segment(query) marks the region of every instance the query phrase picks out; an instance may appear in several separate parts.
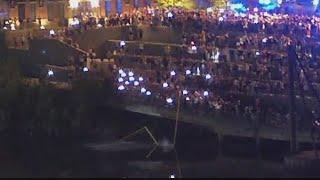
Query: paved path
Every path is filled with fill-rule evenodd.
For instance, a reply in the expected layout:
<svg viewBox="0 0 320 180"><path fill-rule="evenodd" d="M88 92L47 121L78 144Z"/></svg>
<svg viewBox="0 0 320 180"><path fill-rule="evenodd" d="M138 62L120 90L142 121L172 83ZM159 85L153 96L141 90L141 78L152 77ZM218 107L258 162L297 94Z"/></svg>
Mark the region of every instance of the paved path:
<svg viewBox="0 0 320 180"><path fill-rule="evenodd" d="M250 126L248 122L238 119L229 119L218 117L213 118L208 116L194 115L184 113L180 113L180 120L188 123L192 123L203 126L221 135L226 136L224 135L243 137L250 137L254 138L254 132L252 128L249 130ZM158 107L151 107L151 106L134 103L130 103L132 104L126 106L126 110L133 112L141 113L143 114L167 118L171 120L175 120L175 111L171 111L167 109L161 109ZM289 133L288 129L282 128L278 128L266 126L262 126L260 132L260 137L266 139L278 140L283 141L289 141ZM310 137L310 131L298 131L298 142L306 142L311 143L312 141Z"/></svg>

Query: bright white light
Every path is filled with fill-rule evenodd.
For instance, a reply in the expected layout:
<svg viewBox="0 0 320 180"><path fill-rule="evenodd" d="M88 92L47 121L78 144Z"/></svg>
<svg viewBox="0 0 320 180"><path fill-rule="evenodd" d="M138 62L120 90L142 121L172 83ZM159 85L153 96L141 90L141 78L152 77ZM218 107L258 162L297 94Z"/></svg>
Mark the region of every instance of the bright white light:
<svg viewBox="0 0 320 180"><path fill-rule="evenodd" d="M315 8L316 7L317 7L319 3L319 0L313 0L312 2Z"/></svg>
<svg viewBox="0 0 320 180"><path fill-rule="evenodd" d="M133 77L129 77L129 81L134 81L136 79Z"/></svg>
<svg viewBox="0 0 320 180"><path fill-rule="evenodd" d="M197 74L199 77L200 73L200 69L201 68L197 67Z"/></svg>
<svg viewBox="0 0 320 180"><path fill-rule="evenodd" d="M256 6L253 10L254 12L258 12L258 8Z"/></svg>
<svg viewBox="0 0 320 180"><path fill-rule="evenodd" d="M124 72L122 72L121 75L121 77L126 77L126 73Z"/></svg>
<svg viewBox="0 0 320 180"><path fill-rule="evenodd" d="M97 27L100 28L103 26L101 24L97 24Z"/></svg>
<svg viewBox="0 0 320 180"><path fill-rule="evenodd" d="M40 27L41 30L45 30L45 28L42 24Z"/></svg>
<svg viewBox="0 0 320 180"><path fill-rule="evenodd" d="M165 88L168 87L168 83L164 82L166 83L163 83L163 87Z"/></svg>
<svg viewBox="0 0 320 180"><path fill-rule="evenodd" d="M188 91L187 90L183 90L183 95L189 94L188 93Z"/></svg>
<svg viewBox="0 0 320 180"><path fill-rule="evenodd" d="M119 74L121 74L125 72L121 69L119 69L118 73L119 71Z"/></svg>
<svg viewBox="0 0 320 180"><path fill-rule="evenodd" d="M197 47L194 45L191 47L192 51L197 51Z"/></svg>
<svg viewBox="0 0 320 180"><path fill-rule="evenodd" d="M191 45L194 45L194 43L195 42L191 41Z"/></svg>
<svg viewBox="0 0 320 180"><path fill-rule="evenodd" d="M88 72L90 70L86 67L84 67L83 70L83 72Z"/></svg>
<svg viewBox="0 0 320 180"><path fill-rule="evenodd" d="M204 91L203 95L206 96L208 96L209 92L208 94L208 91Z"/></svg>
<svg viewBox="0 0 320 180"><path fill-rule="evenodd" d="M166 101L167 103L171 104L173 101L173 99L171 98L167 98Z"/></svg>
<svg viewBox="0 0 320 180"><path fill-rule="evenodd" d="M176 75L175 71L171 71L170 74L172 76Z"/></svg>
<svg viewBox="0 0 320 180"><path fill-rule="evenodd" d="M219 21L221 22L225 19L223 17L219 17Z"/></svg>
<svg viewBox="0 0 320 180"><path fill-rule="evenodd" d="M118 82L123 82L124 80L121 76L119 79L118 77Z"/></svg>
<svg viewBox="0 0 320 180"><path fill-rule="evenodd" d="M49 70L48 72L48 76L53 76L54 74L52 70Z"/></svg>
<svg viewBox="0 0 320 180"><path fill-rule="evenodd" d="M130 84L129 81L125 81L125 85L129 85Z"/></svg>
<svg viewBox="0 0 320 180"><path fill-rule="evenodd" d="M278 4L281 5L282 4L282 0L277 0ZM316 0L318 1L320 0Z"/></svg>
<svg viewBox="0 0 320 180"><path fill-rule="evenodd" d="M94 8L100 7L99 2L99 0L90 0L91 4L91 7Z"/></svg>
<svg viewBox="0 0 320 180"><path fill-rule="evenodd" d="M191 99L188 97L186 97L186 100L189 101Z"/></svg>
<svg viewBox="0 0 320 180"><path fill-rule="evenodd" d="M150 96L151 94L150 90L149 92L148 90L146 93L147 96Z"/></svg>
<svg viewBox="0 0 320 180"><path fill-rule="evenodd" d="M143 81L143 77L139 77L138 79L140 82Z"/></svg>
<svg viewBox="0 0 320 180"><path fill-rule="evenodd" d="M122 91L123 90L126 88L122 85L121 84L118 88L118 90Z"/></svg>
<svg viewBox="0 0 320 180"><path fill-rule="evenodd" d="M9 25L11 26L11 30L14 30L12 31L16 30L15 25L13 24Z"/></svg>
<svg viewBox="0 0 320 180"><path fill-rule="evenodd" d="M174 175L170 175L170 178L175 178L175 176Z"/></svg>
<svg viewBox="0 0 320 180"><path fill-rule="evenodd" d="M71 9L72 7L73 9L78 8L79 2L79 0L69 0L70 5Z"/></svg>
<svg viewBox="0 0 320 180"><path fill-rule="evenodd" d="M259 56L260 54L260 52L256 52L256 55Z"/></svg>
<svg viewBox="0 0 320 180"><path fill-rule="evenodd" d="M134 81L134 86L138 86L139 84L139 82L138 81Z"/></svg>
<svg viewBox="0 0 320 180"><path fill-rule="evenodd" d="M171 18L173 17L173 14L170 12L168 12L168 17Z"/></svg>
<svg viewBox="0 0 320 180"><path fill-rule="evenodd" d="M52 29L49 31L50 35L55 35L55 33L53 29Z"/></svg>
<svg viewBox="0 0 320 180"><path fill-rule="evenodd" d="M125 46L126 43L124 41L120 41L120 46Z"/></svg>
<svg viewBox="0 0 320 180"><path fill-rule="evenodd" d="M191 73L191 71L190 70L186 70L186 75L190 75Z"/></svg>
<svg viewBox="0 0 320 180"><path fill-rule="evenodd" d="M207 79L207 80L211 78L211 75L210 74L206 74L205 78Z"/></svg>
<svg viewBox="0 0 320 180"><path fill-rule="evenodd" d="M141 93L145 93L146 91L146 89L145 88L141 88L140 92L141 90Z"/></svg>
<svg viewBox="0 0 320 180"><path fill-rule="evenodd" d="M7 30L7 27L5 27L2 29Z"/></svg>
<svg viewBox="0 0 320 180"><path fill-rule="evenodd" d="M267 41L267 38L263 38L262 41L264 43L268 42Z"/></svg>
<svg viewBox="0 0 320 180"><path fill-rule="evenodd" d="M134 73L130 71L128 74L130 77L134 75Z"/></svg>

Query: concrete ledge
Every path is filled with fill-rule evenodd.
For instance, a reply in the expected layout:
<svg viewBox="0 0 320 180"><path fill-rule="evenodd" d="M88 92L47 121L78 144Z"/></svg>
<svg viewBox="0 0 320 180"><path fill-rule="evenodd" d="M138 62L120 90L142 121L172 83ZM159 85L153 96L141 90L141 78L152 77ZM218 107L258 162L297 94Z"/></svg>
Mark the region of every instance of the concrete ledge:
<svg viewBox="0 0 320 180"><path fill-rule="evenodd" d="M316 156L314 151L305 151L298 153L298 154L286 156L284 159L285 167L291 172L297 175L306 176L320 176L320 170L319 172L320 162L320 158Z"/></svg>

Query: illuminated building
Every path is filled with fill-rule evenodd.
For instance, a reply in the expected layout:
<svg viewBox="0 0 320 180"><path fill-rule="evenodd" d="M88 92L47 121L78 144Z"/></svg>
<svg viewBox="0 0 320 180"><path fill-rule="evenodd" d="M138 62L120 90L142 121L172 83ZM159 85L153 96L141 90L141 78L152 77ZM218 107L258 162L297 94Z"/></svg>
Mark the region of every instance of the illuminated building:
<svg viewBox="0 0 320 180"><path fill-rule="evenodd" d="M104 17L111 14L129 12L136 8L150 6L154 5L156 1L152 0L9 0L7 1L1 1L0 7L0 17L10 18L17 21L26 22L33 22L44 25L51 23L60 24L66 20L71 18L75 16L81 16Z"/></svg>

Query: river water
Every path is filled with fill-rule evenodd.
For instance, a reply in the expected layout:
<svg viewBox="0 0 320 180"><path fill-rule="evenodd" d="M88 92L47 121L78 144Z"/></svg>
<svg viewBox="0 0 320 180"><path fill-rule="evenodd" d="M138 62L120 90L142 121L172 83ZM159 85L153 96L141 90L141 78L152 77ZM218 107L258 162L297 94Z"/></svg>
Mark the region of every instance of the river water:
<svg viewBox="0 0 320 180"><path fill-rule="evenodd" d="M134 113L124 112L115 112L107 119L116 122L118 128L111 128L109 123L100 123L99 127L105 127L108 131L102 135L89 138L78 138L73 141L49 140L34 140L22 139L19 144L4 140L0 147L0 177L120 177L162 177L167 178L171 175L178 177L290 177L294 176L284 169L283 156L288 153L289 143L266 140L262 140L260 151L256 151L254 140L246 138L225 137L223 143L220 147L216 134L204 128L184 123L179 123L176 148L169 148L173 140L174 122L166 119L156 118ZM148 128L156 140L162 145L150 153L154 147L152 138L144 131L135 136L126 139L127 143L118 143L120 138L125 136L144 126Z"/></svg>

